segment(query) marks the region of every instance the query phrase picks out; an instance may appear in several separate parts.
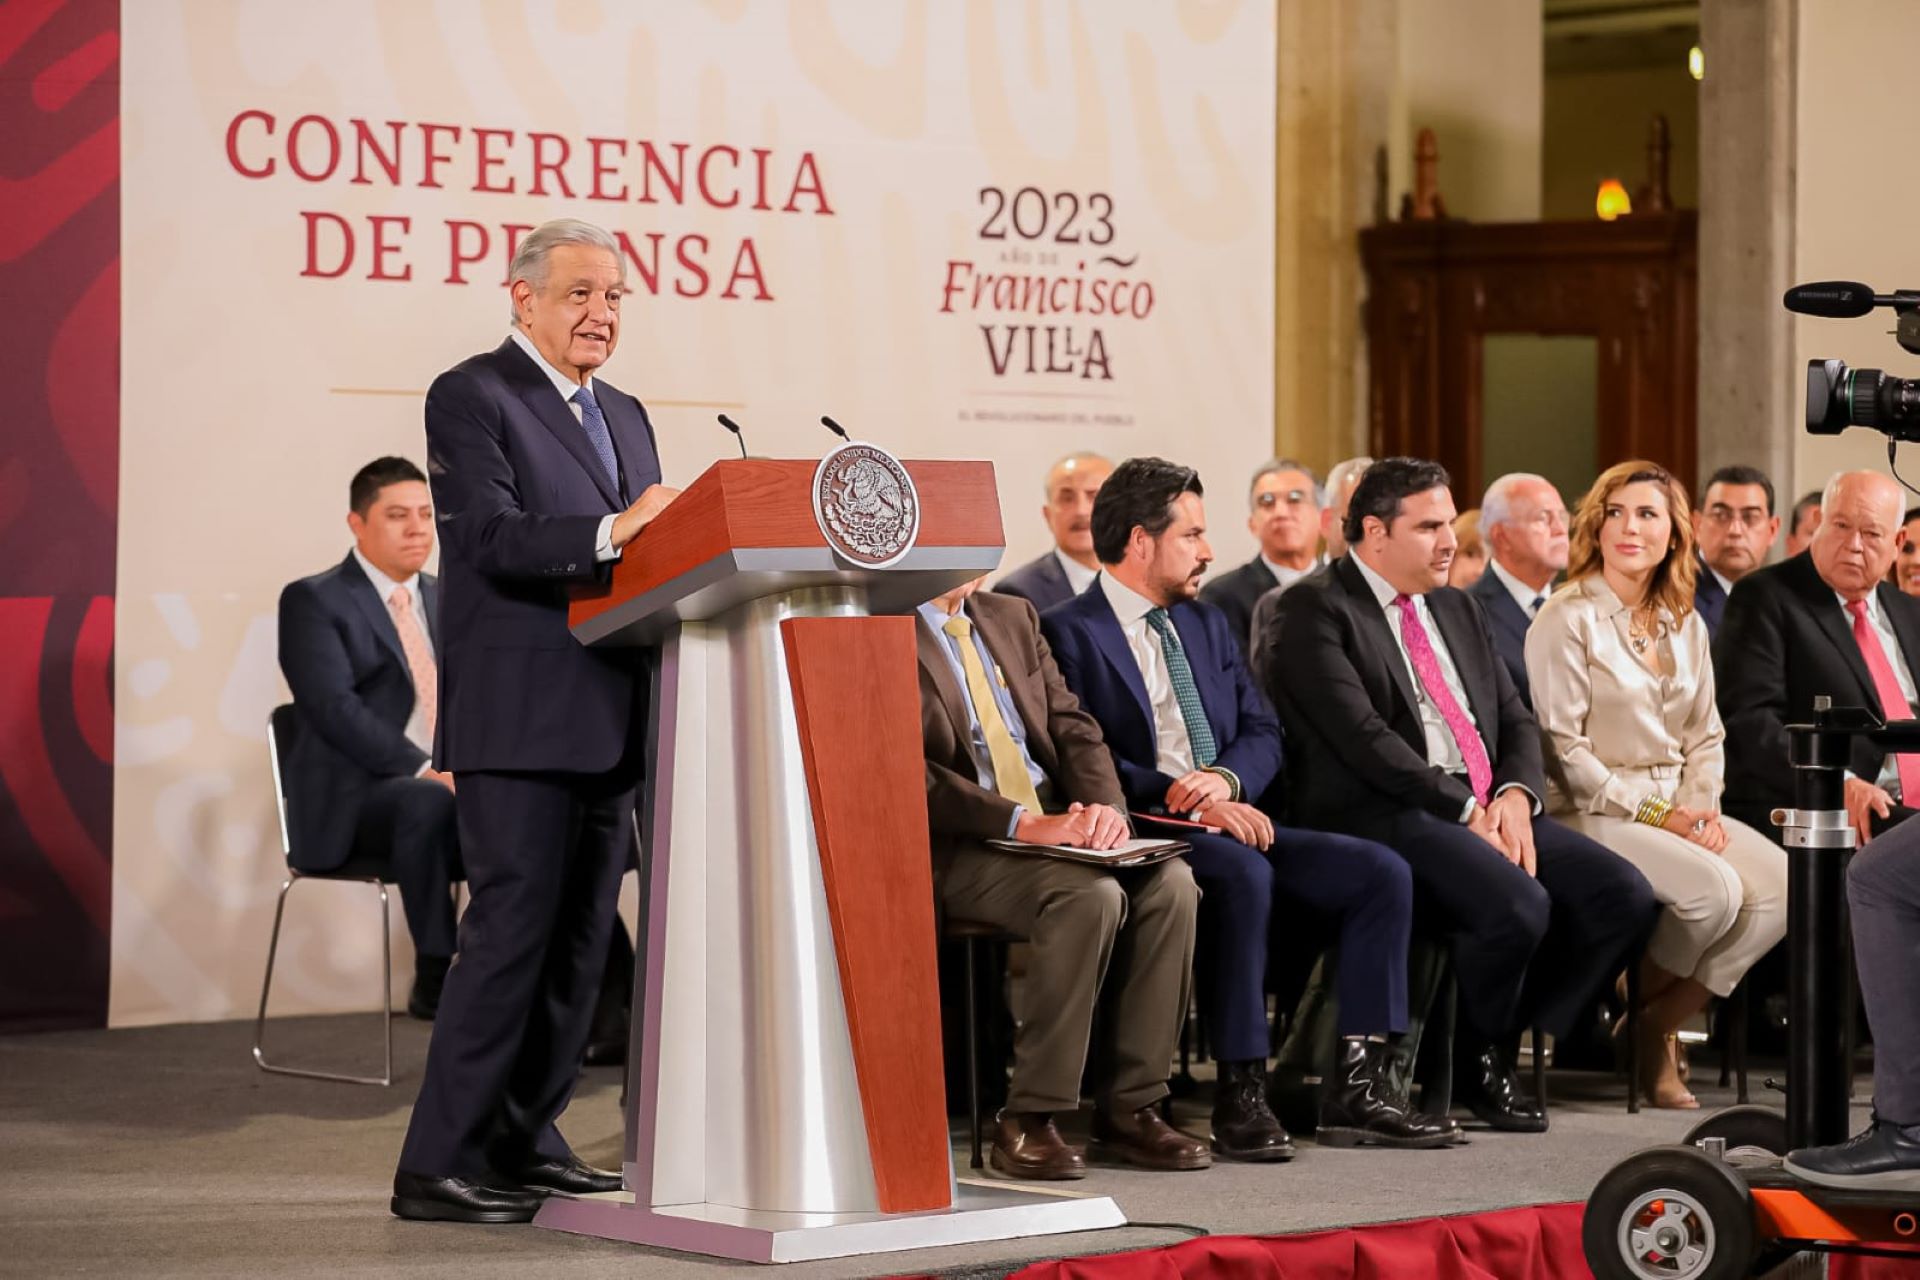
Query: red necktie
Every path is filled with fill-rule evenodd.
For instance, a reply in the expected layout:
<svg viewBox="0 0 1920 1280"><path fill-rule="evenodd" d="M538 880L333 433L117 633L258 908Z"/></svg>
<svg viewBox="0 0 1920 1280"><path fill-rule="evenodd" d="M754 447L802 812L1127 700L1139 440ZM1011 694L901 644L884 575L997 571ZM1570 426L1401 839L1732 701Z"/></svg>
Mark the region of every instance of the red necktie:
<svg viewBox="0 0 1920 1280"><path fill-rule="evenodd" d="M1852 618L1852 633L1867 666L1880 701L1883 718L1888 721L1911 719L1912 711L1879 638L1869 619L1865 599L1846 602L1845 608ZM1920 800L1920 757L1912 754L1896 754L1895 759L1904 803L1911 805Z"/></svg>

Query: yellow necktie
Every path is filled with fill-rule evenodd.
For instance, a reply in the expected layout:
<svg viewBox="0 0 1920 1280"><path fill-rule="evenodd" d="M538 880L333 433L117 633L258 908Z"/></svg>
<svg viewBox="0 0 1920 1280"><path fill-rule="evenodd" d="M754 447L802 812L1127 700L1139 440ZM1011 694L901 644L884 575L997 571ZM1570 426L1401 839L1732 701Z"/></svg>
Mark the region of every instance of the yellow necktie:
<svg viewBox="0 0 1920 1280"><path fill-rule="evenodd" d="M956 640L970 698L988 750L998 793L1040 816L1043 810L1021 751L1002 716L978 652L971 639L972 625L967 617L956 615L946 621L942 630Z"/></svg>

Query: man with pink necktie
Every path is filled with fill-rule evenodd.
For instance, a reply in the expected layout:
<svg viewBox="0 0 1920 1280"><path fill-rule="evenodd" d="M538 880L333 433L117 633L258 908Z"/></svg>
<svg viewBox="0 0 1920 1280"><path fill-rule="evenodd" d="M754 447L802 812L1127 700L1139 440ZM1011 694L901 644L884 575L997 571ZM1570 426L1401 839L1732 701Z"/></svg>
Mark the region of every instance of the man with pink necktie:
<svg viewBox="0 0 1920 1280"><path fill-rule="evenodd" d="M1890 720L1911 718L1919 708L1913 666L1920 657L1920 600L1906 596L1886 580L1900 541L1906 495L1898 483L1882 473L1862 471L1835 475L1823 494L1821 523L1804 553L1741 578L1730 595L1714 645L1719 705L1727 734L1726 813L1779 838L1767 816L1772 808L1791 803L1792 780L1785 725L1808 719L1816 696L1831 696L1834 706L1863 706ZM1845 786L1847 810L1863 842L1920 808L1920 754L1889 755L1858 739L1854 742Z"/></svg>
<svg viewBox="0 0 1920 1280"><path fill-rule="evenodd" d="M333 872L352 861L397 883L416 952L415 978L407 1006L411 1016L432 1021L456 943L451 884L462 876L451 775L434 771L429 760L437 713L437 581L422 569L434 546L434 512L426 480L419 468L405 458L383 457L360 469L350 484L347 522L356 544L340 565L286 586L279 601L278 654L302 731L280 747L292 866L305 872Z"/></svg>
<svg viewBox="0 0 1920 1280"><path fill-rule="evenodd" d="M1513 1076L1512 1052L1520 1030L1531 1025L1561 1036L1649 933L1659 909L1649 884L1633 866L1598 844L1540 815L1545 788L1538 728L1499 657L1477 600L1445 585L1455 548L1448 474L1435 462L1393 457L1372 464L1352 495L1345 521L1346 556L1294 586L1279 600L1277 622L1262 637L1267 690L1286 728L1293 819L1301 825L1363 837L1390 847L1409 863L1415 885L1416 923L1445 934L1458 980L1462 1018L1460 1095L1476 1115L1495 1129L1544 1132L1547 1116Z"/></svg>

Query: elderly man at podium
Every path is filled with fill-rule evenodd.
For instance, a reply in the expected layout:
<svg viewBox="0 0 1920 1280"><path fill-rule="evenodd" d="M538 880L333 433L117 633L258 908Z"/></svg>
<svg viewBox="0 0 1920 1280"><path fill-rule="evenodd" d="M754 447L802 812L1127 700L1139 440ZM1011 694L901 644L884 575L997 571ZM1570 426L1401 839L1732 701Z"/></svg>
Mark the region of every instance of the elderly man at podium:
<svg viewBox="0 0 1920 1280"><path fill-rule="evenodd" d="M569 588L601 580L622 550L677 494L663 485L652 429L640 402L595 376L616 349L625 276L617 241L599 226L562 219L528 234L509 265L513 325L506 341L440 375L428 390L425 412L430 477L442 544L436 768L453 774L459 838L471 893L394 1184L392 1212L404 1218L468 1222L529 1222L547 1194L618 1191L621 1175L591 1169L575 1156L555 1126L577 1076L615 913L617 886L632 847L635 791L643 760L650 659L645 649L584 647L569 633Z"/></svg>
<svg viewBox="0 0 1920 1280"><path fill-rule="evenodd" d="M1200 1169L1212 1163L1206 1144L1170 1126L1158 1112L1188 997L1199 893L1191 872L1179 858L1143 867L1114 869L991 848L994 838L1109 850L1129 835L1122 791L1097 724L1080 709L1052 661L1033 607L1024 599L978 591L978 579L921 606L918 646L922 720L936 894L948 914L1001 927L1029 939L1031 955L1020 1003L1007 1105L997 1118L988 1161L1003 1176L1067 1180L1085 1175L1085 1158L1054 1128L1053 1114L1076 1110L1099 1002L1106 1005L1094 1066L1093 1152L1154 1171Z"/></svg>

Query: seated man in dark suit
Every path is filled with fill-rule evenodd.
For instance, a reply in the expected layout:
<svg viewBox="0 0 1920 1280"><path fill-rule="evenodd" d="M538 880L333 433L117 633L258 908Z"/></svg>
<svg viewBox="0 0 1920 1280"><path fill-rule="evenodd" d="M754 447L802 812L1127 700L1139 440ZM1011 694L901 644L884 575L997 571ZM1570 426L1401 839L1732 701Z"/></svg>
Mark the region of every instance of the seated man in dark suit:
<svg viewBox="0 0 1920 1280"><path fill-rule="evenodd" d="M1173 829L1191 847L1188 860L1203 892L1199 944L1209 979L1205 1013L1221 1075L1213 1112L1213 1150L1228 1159L1289 1159L1293 1145L1266 1100L1268 1034L1264 990L1269 922L1277 888L1285 911L1304 907L1337 919L1340 1055L1319 1116L1317 1136L1322 1145L1440 1146L1456 1139L1456 1125L1408 1110L1385 1069L1390 1037L1405 1031L1411 881L1392 851L1367 841L1277 826L1270 813L1283 797L1271 787L1282 768L1281 734L1272 710L1254 687L1225 615L1193 598L1211 555L1205 536L1200 479L1193 470L1155 458L1125 460L1105 484L1095 506L1092 532L1104 571L1087 592L1041 620L1063 677L1099 724L1133 812L1197 820L1216 831Z"/></svg>
<svg viewBox="0 0 1920 1280"><path fill-rule="evenodd" d="M293 867L304 871L329 872L350 859L369 860L386 869L398 885L416 952L416 969L407 1012L431 1021L456 944L451 886L461 875L451 775L434 771L429 761L437 710L438 583L420 570L434 549L433 505L423 473L405 458L383 457L362 468L350 482L348 523L356 545L340 565L286 586L279 601L279 661L304 730L281 762Z"/></svg>
<svg viewBox="0 0 1920 1280"><path fill-rule="evenodd" d="M1076 1111L1096 1024L1103 1042L1092 1058L1096 1104L1091 1137L1095 1151L1146 1169L1201 1169L1212 1163L1206 1144L1169 1126L1158 1111L1187 1005L1199 893L1188 867L1178 859L1133 869L1114 869L993 849L992 838L1110 850L1130 835L1121 791L1097 727L1061 681L1030 603L976 590L977 580L921 606L918 649L929 815L937 897L945 913L999 926L1027 938L1031 952L1018 996L1013 1069L1006 1106L997 1118L988 1162L1006 1177L1055 1179L1083 1177L1085 1159L1054 1129L1053 1114Z"/></svg>
<svg viewBox="0 0 1920 1280"><path fill-rule="evenodd" d="M1555 487L1539 475L1512 473L1496 479L1484 493L1479 524L1488 549L1488 569L1467 591L1481 602L1498 653L1523 703L1531 710L1532 702L1524 655L1526 634L1558 575L1567 568L1569 549L1569 515Z"/></svg>
<svg viewBox="0 0 1920 1280"><path fill-rule="evenodd" d="M1201 590L1200 599L1220 609L1226 615L1244 657L1248 651L1255 607L1264 594L1290 585L1315 568L1320 535L1320 513L1326 498L1318 477L1309 467L1289 459L1277 458L1260 467L1250 485L1248 526L1260 545L1249 562L1216 578Z"/></svg>
<svg viewBox="0 0 1920 1280"><path fill-rule="evenodd" d="M1383 842L1407 860L1422 902L1448 933L1465 1027L1462 1048L1471 1065L1462 1092L1475 1114L1497 1129L1544 1132L1547 1116L1514 1078L1508 1049L1528 1024L1563 1035L1605 980L1618 972L1652 928L1658 906L1648 883L1634 867L1605 848L1538 814L1545 789L1539 731L1497 655L1480 608L1464 593L1445 586L1454 546L1454 510L1445 470L1431 462L1397 457L1374 463L1355 491L1346 521L1347 556L1284 595L1269 642L1270 689L1291 740L1289 781L1299 821Z"/></svg>
<svg viewBox="0 0 1920 1280"><path fill-rule="evenodd" d="M1725 812L1767 833L1779 835L1769 818L1771 809L1792 802L1792 777L1785 726L1809 718L1815 697L1830 696L1836 706L1863 706L1889 720L1909 718L1916 707L1915 662L1920 660L1920 603L1885 581L1894 557L1904 508L1903 491L1893 479L1876 472L1849 472L1830 480L1821 504L1822 517L1805 554L1755 571L1734 585L1713 647L1719 705L1727 733ZM1862 840L1909 815L1920 800L1920 754L1888 754L1856 738L1845 788L1847 810Z"/></svg>
<svg viewBox="0 0 1920 1280"><path fill-rule="evenodd" d="M1079 594L1090 584L1099 569L1091 546L1090 519L1096 493L1112 469L1112 462L1096 453L1080 452L1062 457L1049 471L1045 482L1046 502L1041 512L1055 543L1054 549L1005 575L993 588L997 593L1024 598L1042 612Z"/></svg>
<svg viewBox="0 0 1920 1280"><path fill-rule="evenodd" d="M1774 490L1770 479L1758 468L1738 465L1719 468L1710 478L1692 518L1699 561L1694 603L1711 635L1717 634L1726 600L1736 582L1763 564L1781 525L1774 511Z"/></svg>

